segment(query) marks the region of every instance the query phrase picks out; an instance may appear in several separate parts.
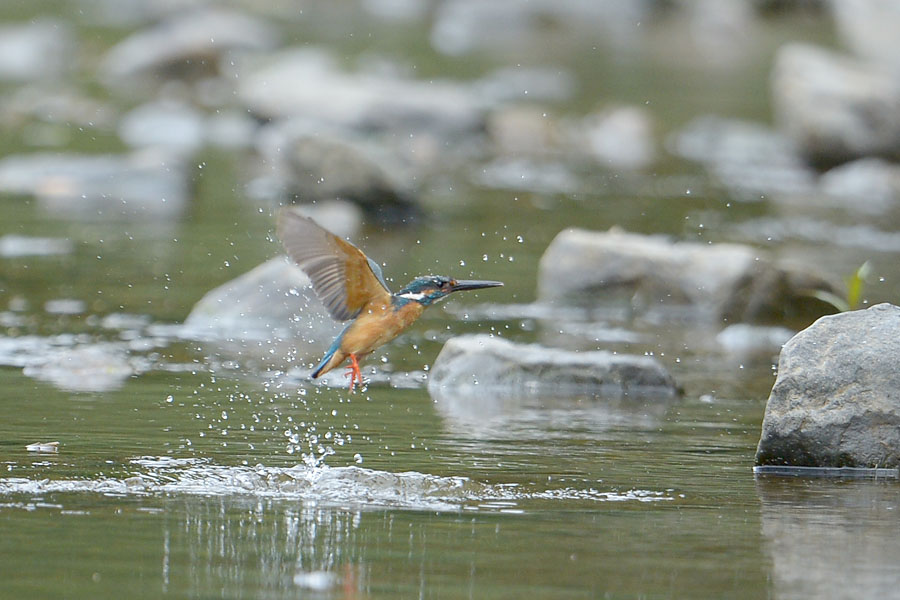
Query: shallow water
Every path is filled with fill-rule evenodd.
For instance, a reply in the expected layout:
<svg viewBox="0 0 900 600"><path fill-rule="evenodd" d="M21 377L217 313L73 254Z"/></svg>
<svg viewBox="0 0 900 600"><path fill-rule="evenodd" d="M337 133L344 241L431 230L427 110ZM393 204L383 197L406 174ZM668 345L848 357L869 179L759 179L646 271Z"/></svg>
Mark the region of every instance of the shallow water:
<svg viewBox="0 0 900 600"><path fill-rule="evenodd" d="M869 259L875 274L865 294L870 302L889 300L900 292L896 237L887 223L841 209L731 200L697 166L666 155L648 173L618 174L546 157L484 163L469 158L449 177L435 179L421 192L432 219L412 229L364 228L356 241L385 265L394 288L423 271L505 281L505 287L451 299L363 366L371 385L349 395L339 374L315 386L306 377L311 357L289 353L291 341L197 342L180 325L203 294L281 252L272 238L272 208L247 199L248 156L204 149L194 162L190 208L181 216L153 222L74 217L17 194L0 197L0 344L0 597L515 598L720 598L897 597L896 481L753 476L752 466L778 342L725 343L718 328L677 317L661 322L632 321L621 311L591 312L534 304L537 261L552 238L567 226L669 234L684 240L747 242L843 277ZM433 54L421 29L378 25L395 34L367 44L345 32L365 25L320 11L321 27L299 19L297 33L364 61L421 51L418 76L480 77L513 55L525 65L562 64L579 85L555 108L576 113L613 101L648 105L664 134L709 111L750 119L768 119L764 88L769 56L779 41L801 37L829 40L821 21L764 22L746 57L724 67L671 58L678 27L605 52L577 37L536 48L479 51L471 61ZM430 365L450 335L477 332L576 350L607 350L653 355L669 369L683 391L676 399L466 395L430 397L424 385ZM94 17L80 17L51 1L4 7L17 20L45 10L70 17L85 40L87 60L123 35L117 26L91 24L103 2L84 2ZM103 152L119 149L112 132L69 129L63 148ZM32 149L25 126L0 142L10 152Z"/></svg>

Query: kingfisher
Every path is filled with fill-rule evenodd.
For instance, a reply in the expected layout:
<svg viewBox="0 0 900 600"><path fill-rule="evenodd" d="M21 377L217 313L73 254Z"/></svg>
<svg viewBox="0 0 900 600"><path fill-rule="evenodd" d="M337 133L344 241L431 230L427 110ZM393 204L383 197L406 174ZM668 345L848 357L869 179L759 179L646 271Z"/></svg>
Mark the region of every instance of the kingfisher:
<svg viewBox="0 0 900 600"><path fill-rule="evenodd" d="M309 276L316 294L333 319L350 322L338 336L311 375L314 379L336 368L349 358L345 376L350 378L350 391L353 392L355 383L364 384L358 362L380 346L392 340L421 316L426 308L443 299L452 292L503 286L500 281L462 280L436 275L419 276L396 293L390 291L384 279L381 267L355 246L318 225L315 221L291 208L285 208L280 212L277 223L277 233L290 257Z"/></svg>

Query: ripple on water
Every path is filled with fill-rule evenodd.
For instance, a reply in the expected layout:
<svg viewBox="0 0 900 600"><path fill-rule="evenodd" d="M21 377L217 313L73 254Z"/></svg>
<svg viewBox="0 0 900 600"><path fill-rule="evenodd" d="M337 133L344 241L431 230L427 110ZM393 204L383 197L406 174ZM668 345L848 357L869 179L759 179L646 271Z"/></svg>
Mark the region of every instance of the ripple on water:
<svg viewBox="0 0 900 600"><path fill-rule="evenodd" d="M523 512L520 502L531 500L651 501L672 500L671 491L630 490L623 492L568 488L528 491L514 485L493 485L476 482L464 477L445 477L415 472L392 473L353 466L341 467L299 465L288 468L257 466L224 466L212 464L204 459L175 459L164 457L142 457L130 461L140 470L130 477L77 480L60 480L17 478L0 479L0 495L85 492L115 495L185 494L211 496L248 495L269 498L434 511L483 510L497 512Z"/></svg>

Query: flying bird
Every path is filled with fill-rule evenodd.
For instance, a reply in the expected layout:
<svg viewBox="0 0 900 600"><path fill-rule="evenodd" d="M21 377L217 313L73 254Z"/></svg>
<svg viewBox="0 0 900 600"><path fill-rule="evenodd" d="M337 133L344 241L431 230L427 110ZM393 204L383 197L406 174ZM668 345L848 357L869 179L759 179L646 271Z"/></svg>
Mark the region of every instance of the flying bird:
<svg viewBox="0 0 900 600"><path fill-rule="evenodd" d="M323 228L310 218L290 208L285 208L278 214L277 233L289 255L309 277L317 296L334 320L350 322L338 336L311 375L316 378L338 367L349 357L350 363L344 376L350 377L350 392L356 383L363 384L359 361L378 347L392 340L421 316L425 309L453 292L503 286L500 281L459 280L444 276L430 275L418 277L396 293L390 291L384 279L380 266L355 246Z"/></svg>

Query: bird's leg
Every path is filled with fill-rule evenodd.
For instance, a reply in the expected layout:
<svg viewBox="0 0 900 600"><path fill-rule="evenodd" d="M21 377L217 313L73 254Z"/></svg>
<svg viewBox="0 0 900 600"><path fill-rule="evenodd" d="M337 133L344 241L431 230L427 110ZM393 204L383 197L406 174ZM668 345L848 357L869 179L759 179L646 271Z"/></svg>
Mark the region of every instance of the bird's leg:
<svg viewBox="0 0 900 600"><path fill-rule="evenodd" d="M356 355L351 353L349 356L351 363L346 369L345 377L350 377L350 383L349 389L352 394L354 388L354 383L358 381L359 385L362 386L363 382L362 376Z"/></svg>

